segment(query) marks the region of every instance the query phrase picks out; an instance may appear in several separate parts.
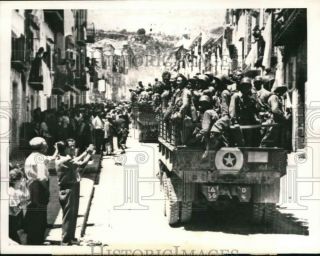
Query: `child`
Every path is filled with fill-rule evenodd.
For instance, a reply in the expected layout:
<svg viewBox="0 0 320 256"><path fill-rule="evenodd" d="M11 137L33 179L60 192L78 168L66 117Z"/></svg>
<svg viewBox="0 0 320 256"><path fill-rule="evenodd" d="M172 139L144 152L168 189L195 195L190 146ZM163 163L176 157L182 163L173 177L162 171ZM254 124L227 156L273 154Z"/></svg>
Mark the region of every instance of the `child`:
<svg viewBox="0 0 320 256"><path fill-rule="evenodd" d="M10 170L9 177L9 192L8 190L9 198L9 237L13 240L20 244L21 244L20 234L23 227L22 226L24 216L22 211L25 210L29 202L29 195L28 190L26 186L26 181L22 172L17 168L13 168L15 169Z"/></svg>

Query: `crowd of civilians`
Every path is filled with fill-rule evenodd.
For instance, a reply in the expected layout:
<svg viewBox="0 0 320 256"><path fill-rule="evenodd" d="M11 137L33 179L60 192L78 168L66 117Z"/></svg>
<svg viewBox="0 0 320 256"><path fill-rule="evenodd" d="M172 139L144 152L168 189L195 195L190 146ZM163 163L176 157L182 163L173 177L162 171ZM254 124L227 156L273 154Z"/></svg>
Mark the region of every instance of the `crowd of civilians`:
<svg viewBox="0 0 320 256"><path fill-rule="evenodd" d="M49 174L49 168L52 163L57 174L59 189L59 201L63 212L61 245L70 245L78 243L75 234L79 204L80 182L80 172L90 160L93 154L110 155L117 153L125 153L130 121L129 117L130 107L125 103L116 104L95 104L77 105L73 108L68 108L63 103L58 110L53 109L42 111L38 108L34 110L32 121L24 132L28 137L28 146L31 152L26 158L23 166L10 163L9 172L9 237L18 244L41 245L45 243L45 234L47 226L47 209L50 197ZM116 137L118 152L115 152L114 143L114 137Z"/></svg>

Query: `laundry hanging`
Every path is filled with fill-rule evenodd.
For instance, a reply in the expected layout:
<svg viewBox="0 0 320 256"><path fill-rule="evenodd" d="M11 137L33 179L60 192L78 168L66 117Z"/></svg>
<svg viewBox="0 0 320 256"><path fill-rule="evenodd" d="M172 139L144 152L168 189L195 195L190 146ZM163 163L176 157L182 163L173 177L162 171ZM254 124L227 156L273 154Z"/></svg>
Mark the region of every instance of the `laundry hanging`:
<svg viewBox="0 0 320 256"><path fill-rule="evenodd" d="M48 97L52 96L51 95L52 87L52 81L50 71L45 62L42 59L43 80L43 93Z"/></svg>
<svg viewBox="0 0 320 256"><path fill-rule="evenodd" d="M262 34L265 42L265 46L262 64L265 68L270 68L271 66L272 48L273 50L272 43L272 13L270 13L264 30Z"/></svg>

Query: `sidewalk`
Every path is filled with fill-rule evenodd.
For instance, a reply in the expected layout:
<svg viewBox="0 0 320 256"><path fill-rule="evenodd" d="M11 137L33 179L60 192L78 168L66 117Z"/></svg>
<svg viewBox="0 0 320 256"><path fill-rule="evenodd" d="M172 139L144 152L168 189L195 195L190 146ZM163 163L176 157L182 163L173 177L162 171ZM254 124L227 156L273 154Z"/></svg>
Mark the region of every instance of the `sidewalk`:
<svg viewBox="0 0 320 256"><path fill-rule="evenodd" d="M91 200L93 196L94 190L94 182L91 180L86 178L82 178L80 182L80 197L78 218L77 219L76 238L79 239L81 238L81 234L85 228L86 222L89 212ZM50 201L48 207L48 220L49 224L53 224L53 227L49 230L45 241L51 244L60 244L62 233L62 210L60 206L58 195L58 186L55 194L51 196ZM57 178L52 176L51 175L52 179ZM58 208L58 213L56 212Z"/></svg>

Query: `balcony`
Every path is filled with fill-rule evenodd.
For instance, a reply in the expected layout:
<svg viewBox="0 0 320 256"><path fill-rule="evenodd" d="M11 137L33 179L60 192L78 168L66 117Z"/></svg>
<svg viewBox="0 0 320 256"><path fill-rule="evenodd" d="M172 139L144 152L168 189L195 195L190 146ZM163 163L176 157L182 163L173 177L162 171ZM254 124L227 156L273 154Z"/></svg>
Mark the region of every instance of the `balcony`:
<svg viewBox="0 0 320 256"><path fill-rule="evenodd" d="M12 46L11 61L12 67L20 71L26 69L26 49L25 38L26 37L22 36L19 38L12 38Z"/></svg>
<svg viewBox="0 0 320 256"><path fill-rule="evenodd" d="M298 43L300 39L306 38L307 30L306 9L281 9L274 11L274 23L273 27L274 43L276 46L289 44Z"/></svg>
<svg viewBox="0 0 320 256"><path fill-rule="evenodd" d="M90 23L92 24L88 24L87 29L87 38L86 42L89 43L95 43L95 28L94 23Z"/></svg>
<svg viewBox="0 0 320 256"><path fill-rule="evenodd" d="M37 57L32 61L28 82L29 86L35 90L47 90L47 88L52 87L52 84L50 72L48 67L44 61L43 62L42 58Z"/></svg>

